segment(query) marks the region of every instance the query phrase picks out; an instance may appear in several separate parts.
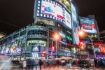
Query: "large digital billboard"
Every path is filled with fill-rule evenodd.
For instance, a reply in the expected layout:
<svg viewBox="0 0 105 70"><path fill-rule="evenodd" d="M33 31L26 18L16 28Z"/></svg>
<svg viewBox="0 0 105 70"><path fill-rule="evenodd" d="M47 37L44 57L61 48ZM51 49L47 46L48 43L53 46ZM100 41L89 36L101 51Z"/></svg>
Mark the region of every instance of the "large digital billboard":
<svg viewBox="0 0 105 70"><path fill-rule="evenodd" d="M62 4L64 8L65 7L69 13L70 11L71 13L71 5L70 0L55 0L58 2Z"/></svg>
<svg viewBox="0 0 105 70"><path fill-rule="evenodd" d="M65 9L64 14L64 21L65 25L69 27L70 29L71 27L71 16Z"/></svg>
<svg viewBox="0 0 105 70"><path fill-rule="evenodd" d="M39 0L38 3L37 16L44 17L44 18L48 18L56 20L62 22L64 21L64 17L63 8L60 4L54 1L42 0L41 1Z"/></svg>
<svg viewBox="0 0 105 70"><path fill-rule="evenodd" d="M71 16L70 12L68 12L66 8L62 5L64 3L60 3L60 1L44 0L38 0L38 4L37 7L38 5L37 10L37 17L40 17L54 20L59 21L60 22L65 24L63 25L69 26L67 27L71 28ZM67 1L67 3L68 3L68 2Z"/></svg>
<svg viewBox="0 0 105 70"><path fill-rule="evenodd" d="M53 16L58 19L64 19L63 11L62 6L56 3L51 2L42 0L41 11L41 13L46 14L52 15Z"/></svg>
<svg viewBox="0 0 105 70"><path fill-rule="evenodd" d="M78 45L80 41L79 40L79 34L78 36L79 29L79 25L77 13L75 5L72 3L71 2L71 6L72 18L72 24L73 34L74 40L73 38L74 44L77 44Z"/></svg>
<svg viewBox="0 0 105 70"><path fill-rule="evenodd" d="M97 28L96 27L95 20L90 18L81 17L80 20L81 29L86 32L89 33L97 33Z"/></svg>

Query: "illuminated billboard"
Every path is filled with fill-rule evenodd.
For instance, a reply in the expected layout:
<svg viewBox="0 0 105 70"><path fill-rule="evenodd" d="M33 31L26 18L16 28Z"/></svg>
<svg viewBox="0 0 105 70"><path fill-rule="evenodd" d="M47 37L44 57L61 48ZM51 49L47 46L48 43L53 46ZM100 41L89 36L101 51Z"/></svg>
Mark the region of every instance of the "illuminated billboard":
<svg viewBox="0 0 105 70"><path fill-rule="evenodd" d="M62 6L56 3L53 3L48 1L44 1L42 0L41 11L41 13L46 14L52 15L53 16L58 19L64 19Z"/></svg>
<svg viewBox="0 0 105 70"><path fill-rule="evenodd" d="M79 29L79 25L77 13L75 6L72 2L71 4L71 8L72 16L72 26L73 32L73 36L74 40L73 38L74 44L77 44L78 45L80 41L79 42L79 37L78 33L80 28Z"/></svg>
<svg viewBox="0 0 105 70"><path fill-rule="evenodd" d="M97 33L97 28L96 27L95 20L90 18L81 17L80 20L81 29L86 32L89 33Z"/></svg>
<svg viewBox="0 0 105 70"><path fill-rule="evenodd" d="M64 21L65 25L69 27L70 29L71 27L71 16L65 9L64 16Z"/></svg>
<svg viewBox="0 0 105 70"><path fill-rule="evenodd" d="M39 0L38 3L39 3L38 6L39 6L37 12L37 16L47 18L53 19L58 21L63 22L64 19L63 8L60 4L54 1L42 0L41 1ZM40 4L41 4L41 5L40 6Z"/></svg>
<svg viewBox="0 0 105 70"><path fill-rule="evenodd" d="M63 4L64 3L65 4L65 0L60 0L62 1L59 0L59 1L45 0L38 0L38 4L37 7L38 5L37 10L37 17L46 18L58 21L64 23L64 25L69 26L67 27L71 28L71 17L70 12L67 11L69 10L65 9L69 7L66 6L65 8ZM69 3L67 0L66 2ZM62 3L60 2L64 2Z"/></svg>
<svg viewBox="0 0 105 70"><path fill-rule="evenodd" d="M65 7L69 13L70 11L71 13L71 5L70 0L55 0L58 2L62 4L64 8Z"/></svg>

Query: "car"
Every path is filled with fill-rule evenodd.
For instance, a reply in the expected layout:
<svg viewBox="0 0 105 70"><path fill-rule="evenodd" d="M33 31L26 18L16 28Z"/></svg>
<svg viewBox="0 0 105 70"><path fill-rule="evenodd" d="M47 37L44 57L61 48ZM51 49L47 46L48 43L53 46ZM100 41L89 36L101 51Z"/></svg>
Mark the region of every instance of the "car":
<svg viewBox="0 0 105 70"><path fill-rule="evenodd" d="M90 68L91 67L91 63L87 60L79 60L78 62L78 66L84 68Z"/></svg>

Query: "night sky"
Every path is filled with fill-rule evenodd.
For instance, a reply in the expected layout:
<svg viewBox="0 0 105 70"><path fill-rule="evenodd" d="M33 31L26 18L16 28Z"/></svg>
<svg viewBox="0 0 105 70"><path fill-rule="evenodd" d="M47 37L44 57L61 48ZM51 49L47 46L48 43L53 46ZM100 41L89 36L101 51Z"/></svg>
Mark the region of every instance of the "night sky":
<svg viewBox="0 0 105 70"><path fill-rule="evenodd" d="M0 32L5 32L3 33L9 34L13 32L14 31L18 30L20 28L32 23L33 21L33 14L34 0L0 0ZM75 0L77 4L78 10L79 15L84 17L90 15L95 15L99 28L100 31L105 30L105 0Z"/></svg>

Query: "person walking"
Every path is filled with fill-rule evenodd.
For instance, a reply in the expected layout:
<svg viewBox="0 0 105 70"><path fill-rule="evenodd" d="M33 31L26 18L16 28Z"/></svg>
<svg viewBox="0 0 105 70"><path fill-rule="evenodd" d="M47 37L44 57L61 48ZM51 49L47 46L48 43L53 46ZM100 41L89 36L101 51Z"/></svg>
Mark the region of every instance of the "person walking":
<svg viewBox="0 0 105 70"><path fill-rule="evenodd" d="M39 59L39 64L40 70L41 70L43 63L41 59Z"/></svg>

